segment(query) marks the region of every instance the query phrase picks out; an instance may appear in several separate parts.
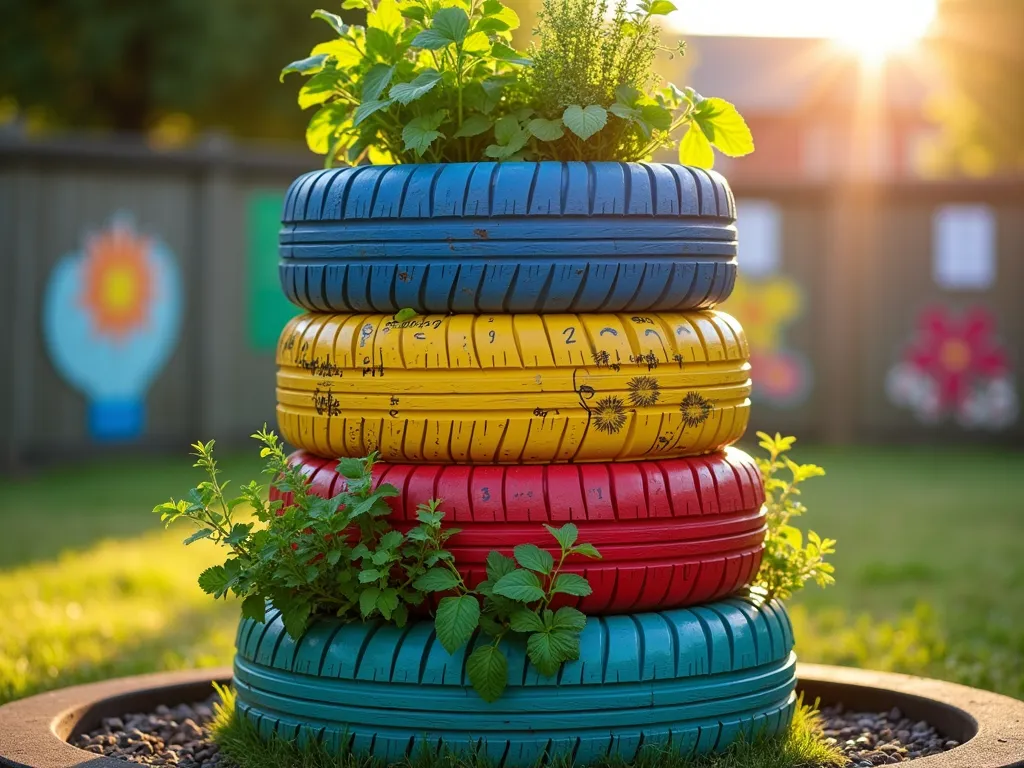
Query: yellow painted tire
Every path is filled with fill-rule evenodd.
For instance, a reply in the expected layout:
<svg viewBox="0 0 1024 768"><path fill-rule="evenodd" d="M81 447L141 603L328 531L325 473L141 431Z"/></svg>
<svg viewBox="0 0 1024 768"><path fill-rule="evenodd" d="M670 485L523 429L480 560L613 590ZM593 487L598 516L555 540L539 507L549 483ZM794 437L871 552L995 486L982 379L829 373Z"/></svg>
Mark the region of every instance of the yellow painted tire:
<svg viewBox="0 0 1024 768"><path fill-rule="evenodd" d="M750 383L747 342L738 323L726 314L708 311L641 315L427 315L400 322L389 315L305 314L290 321L278 345L277 412L281 434L295 446L324 457L362 456L374 450L392 462L494 464L619 461L699 455L725 447L742 437L749 418Z"/></svg>

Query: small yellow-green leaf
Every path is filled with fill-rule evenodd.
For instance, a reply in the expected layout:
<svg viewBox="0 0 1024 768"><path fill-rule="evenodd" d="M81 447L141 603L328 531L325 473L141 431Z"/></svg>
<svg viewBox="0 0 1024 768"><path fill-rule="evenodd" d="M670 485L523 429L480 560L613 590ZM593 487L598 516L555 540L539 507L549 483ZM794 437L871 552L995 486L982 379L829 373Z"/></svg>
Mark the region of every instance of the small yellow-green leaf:
<svg viewBox="0 0 1024 768"><path fill-rule="evenodd" d="M702 101L694 117L698 122L713 145L724 154L731 157L740 157L754 152L754 144L751 132L745 121L733 104L723 99L711 97Z"/></svg>
<svg viewBox="0 0 1024 768"><path fill-rule="evenodd" d="M711 144L698 125L690 122L687 132L683 137L679 146L679 160L681 164L709 169L713 167L714 161L714 154Z"/></svg>

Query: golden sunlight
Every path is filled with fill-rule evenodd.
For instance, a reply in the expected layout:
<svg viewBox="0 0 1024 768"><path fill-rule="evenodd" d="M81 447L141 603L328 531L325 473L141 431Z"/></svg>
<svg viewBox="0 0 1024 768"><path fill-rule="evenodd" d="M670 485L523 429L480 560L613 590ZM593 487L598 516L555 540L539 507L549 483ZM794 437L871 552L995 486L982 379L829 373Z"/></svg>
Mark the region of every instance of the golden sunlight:
<svg viewBox="0 0 1024 768"><path fill-rule="evenodd" d="M833 0L829 2L818 0L775 0L770 3L760 0L675 0L679 10L671 16L672 25L684 34L789 37L818 37L832 39L841 47L853 52L866 64L879 64L888 56L908 50L927 33L936 16L937 0Z"/></svg>

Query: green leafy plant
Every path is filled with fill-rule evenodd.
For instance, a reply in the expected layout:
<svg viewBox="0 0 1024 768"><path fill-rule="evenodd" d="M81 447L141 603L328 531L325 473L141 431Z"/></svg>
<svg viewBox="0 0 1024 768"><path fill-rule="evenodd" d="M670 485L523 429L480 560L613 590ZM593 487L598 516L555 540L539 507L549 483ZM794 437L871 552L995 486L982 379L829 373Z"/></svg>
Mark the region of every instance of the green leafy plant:
<svg viewBox="0 0 1024 768"><path fill-rule="evenodd" d="M758 432L759 444L768 454L767 458L756 458L765 483L768 532L764 557L754 584L766 592L769 599L775 597L785 600L812 580L823 588L834 583L834 566L825 559L835 552L836 540L821 537L813 531L807 531L805 543L803 533L791 524L791 520L806 513L806 508L798 498L801 494L800 485L808 479L825 475L825 470L814 464L797 464L786 455L791 450L797 438ZM778 475L783 469L789 472L790 478L783 478Z"/></svg>
<svg viewBox="0 0 1024 768"><path fill-rule="evenodd" d="M308 477L289 462L278 436L265 427L251 437L260 443L265 472L284 499L267 501L264 487L253 481L230 496L227 482L222 482L214 455L214 441L194 444L195 465L208 476L183 499L158 505L154 510L167 525L186 518L198 529L184 540L185 545L207 539L229 550L224 563L205 570L198 579L201 589L219 599L231 593L242 599L242 616L264 622L267 602L279 609L287 634L298 640L314 615L334 615L345 621L381 619L403 627L414 606L422 606L430 593L446 593L437 603L435 624L438 640L451 654L471 640L478 629L490 639L473 650L468 663L470 682L490 702L502 695L507 679L507 660L499 645L509 633L525 634L528 657L543 675L554 675L562 663L579 657L579 634L587 622L582 612L570 607L550 608L557 595L586 596L592 591L585 577L561 571L570 556L601 557L592 544L577 543L578 531L573 524L550 530L561 550L557 564L550 553L533 545L516 546L513 559L492 551L487 560L488 579L472 590L464 583L445 544L459 529L443 527L439 500L430 500L417 506L417 524L404 532L390 526L388 498L399 496L397 488L385 483L375 484L372 472L376 456L340 459L338 469L347 486L331 499L312 494ZM250 507L255 521L239 519L241 507Z"/></svg>
<svg viewBox="0 0 1024 768"><path fill-rule="evenodd" d="M327 22L338 37L315 47L310 56L285 66L281 78L292 71L310 77L297 96L301 108L318 107L305 134L310 148L332 162L445 162L485 160L591 160L632 161L649 159L655 151L677 144L681 163L711 168L715 148L732 157L754 151L749 128L731 103L667 83L660 87L653 68L656 53L663 48L655 19L677 9L670 0L644 0L633 10L626 0L618 0L610 17L607 0L545 0L531 59L511 48L511 32L520 25L516 13L496 0L345 0L342 8L367 10L367 26L347 25L335 14L319 9L312 16ZM686 46L681 42L669 52L682 54Z"/></svg>
<svg viewBox="0 0 1024 768"><path fill-rule="evenodd" d="M685 44L667 50L660 43L661 30L654 20L677 9L670 0L643 0L637 5L618 0L610 16L607 0L544 0L538 31L539 44L534 51L529 95L538 115L526 125L534 140L530 146L539 158L561 159L635 161L649 159L654 151L679 143L679 158L682 163L710 168L714 161L713 147L730 156L746 155L754 149L749 129L733 105L719 98L704 98L689 88L680 89L669 83L660 88L654 70L655 55L660 49L683 55Z"/></svg>
<svg viewBox="0 0 1024 768"><path fill-rule="evenodd" d="M300 108L318 107L307 128L307 143L314 152L326 155L327 166L338 159L355 165L367 158L373 162L452 162L480 158L498 121L519 105L517 70L527 61L510 46L511 32L519 26L517 14L498 0L345 0L342 8L367 10L367 26L347 25L337 15L321 9L312 16L327 22L338 37L315 47L310 56L285 66L281 76L293 71L310 77L298 94Z"/></svg>
<svg viewBox="0 0 1024 768"><path fill-rule="evenodd" d="M303 633L312 614L332 614L347 620L378 617L404 626L411 606L421 605L426 595L412 584L439 562L453 557L444 548L444 541L459 531L440 527L443 516L434 500L421 505L417 512L418 524L406 533L393 529L386 518L392 512L386 500L399 494L397 489L386 483L374 486L372 471L375 457L339 460L338 470L346 478L347 488L329 500L310 493L308 479L288 461L277 435L264 428L252 436L261 444L261 458L266 459L265 470L278 490L291 496L291 504L265 500L265 488L254 481L241 488L238 496L229 497L226 482L221 482L214 454L214 442L194 444L195 467L203 469L209 478L190 491L185 499L158 505L154 510L168 526L182 517L192 521L199 529L184 541L186 545L207 538L229 550L225 563L209 568L198 577L201 589L217 598L233 593L242 599L242 615L262 622L267 600L281 611L286 631L295 638ZM260 526L236 519L236 509L247 504Z"/></svg>
<svg viewBox="0 0 1024 768"><path fill-rule="evenodd" d="M542 675L553 676L564 662L580 658L579 636L586 624L586 615L572 607L550 608L557 595L584 597L592 593L590 583L580 575L562 572L566 559L574 555L600 559L599 551L590 543L578 543L578 528L569 522L560 528L545 527L557 542L561 553L557 561L549 552L530 543L514 547L514 559L492 551L486 561L487 579L474 589L469 589L451 560L442 561L414 583L415 587L431 592L456 593L440 599L435 622L438 640L450 654L470 641L478 629L490 639L477 645L467 661L467 672L473 687L487 701L497 700L506 688L508 663L500 644L511 633L526 635L527 656Z"/></svg>

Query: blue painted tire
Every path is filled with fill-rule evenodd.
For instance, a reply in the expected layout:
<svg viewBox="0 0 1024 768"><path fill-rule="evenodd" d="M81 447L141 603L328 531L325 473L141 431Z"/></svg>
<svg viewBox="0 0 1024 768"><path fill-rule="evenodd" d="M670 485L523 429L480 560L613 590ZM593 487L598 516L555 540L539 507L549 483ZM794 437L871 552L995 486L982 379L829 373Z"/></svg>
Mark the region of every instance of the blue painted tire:
<svg viewBox="0 0 1024 768"><path fill-rule="evenodd" d="M675 311L710 308L728 298L736 278L735 202L726 181L714 172L679 165L599 162L489 163L491 162L357 167L316 171L296 178L286 195L280 239L280 278L289 300L310 311L393 313L408 306L420 313L526 313Z"/></svg>
<svg viewBox="0 0 1024 768"><path fill-rule="evenodd" d="M759 606L749 598L735 598L688 609L588 619L581 641L581 658L564 666L557 678L542 677L528 664L521 644L508 643L509 684L502 698L490 705L473 693L465 676L467 649L450 656L435 640L432 621L414 622L401 629L389 625L350 623L329 619L316 621L297 644L286 634L276 611L269 612L266 625L244 619L240 625L234 675L238 709L266 739L274 735L302 744L318 740L335 753L345 750L394 762L425 749L464 755L478 748L500 768L525 768L545 756L570 756L580 765L611 756L634 761L644 745L686 754L721 751L742 735L777 734L789 725L795 705L795 659L791 626L780 603Z"/></svg>

